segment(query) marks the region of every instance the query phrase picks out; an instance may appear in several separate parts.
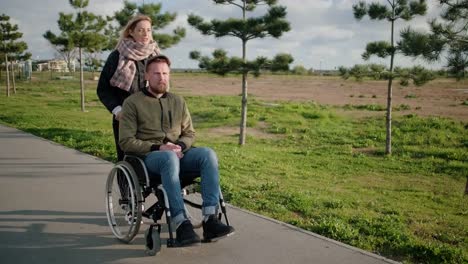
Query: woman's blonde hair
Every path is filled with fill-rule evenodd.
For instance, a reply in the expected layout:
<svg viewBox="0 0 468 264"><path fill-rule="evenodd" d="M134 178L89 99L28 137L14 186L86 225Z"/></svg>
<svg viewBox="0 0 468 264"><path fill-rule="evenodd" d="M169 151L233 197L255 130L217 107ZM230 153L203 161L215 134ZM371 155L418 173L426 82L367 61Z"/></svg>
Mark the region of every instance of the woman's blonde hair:
<svg viewBox="0 0 468 264"><path fill-rule="evenodd" d="M145 15L140 14L138 15L137 15L128 21L127 25L126 25L121 34L120 40L131 37L130 32L134 30L135 29L137 24L141 21L148 21L152 26L152 21L150 17Z"/></svg>

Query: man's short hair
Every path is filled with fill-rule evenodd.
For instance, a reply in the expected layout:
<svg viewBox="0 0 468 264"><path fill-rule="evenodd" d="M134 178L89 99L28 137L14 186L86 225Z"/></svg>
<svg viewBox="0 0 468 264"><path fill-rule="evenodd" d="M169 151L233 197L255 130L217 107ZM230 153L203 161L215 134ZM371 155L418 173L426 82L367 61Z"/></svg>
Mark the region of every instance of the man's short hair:
<svg viewBox="0 0 468 264"><path fill-rule="evenodd" d="M148 60L146 62L145 71L148 71L148 68L150 64L155 63L163 62L167 64L170 68L171 64L171 62L169 58L167 56L163 55L158 55L148 58Z"/></svg>

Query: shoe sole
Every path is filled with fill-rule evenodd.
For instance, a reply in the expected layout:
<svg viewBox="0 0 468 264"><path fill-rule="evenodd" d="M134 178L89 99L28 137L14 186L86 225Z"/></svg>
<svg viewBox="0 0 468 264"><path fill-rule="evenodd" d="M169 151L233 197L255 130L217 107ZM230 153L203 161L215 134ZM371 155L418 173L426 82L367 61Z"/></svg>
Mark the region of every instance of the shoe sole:
<svg viewBox="0 0 468 264"><path fill-rule="evenodd" d="M236 233L234 232L236 231L231 231L233 232L229 232L225 234L223 234L219 236L207 239L208 238L204 238L202 241L202 243L208 243L217 242L217 241L230 236Z"/></svg>
<svg viewBox="0 0 468 264"><path fill-rule="evenodd" d="M188 241L183 241L178 243L177 241L175 245L177 247L189 247L198 246L202 243L201 242L200 240L186 240Z"/></svg>

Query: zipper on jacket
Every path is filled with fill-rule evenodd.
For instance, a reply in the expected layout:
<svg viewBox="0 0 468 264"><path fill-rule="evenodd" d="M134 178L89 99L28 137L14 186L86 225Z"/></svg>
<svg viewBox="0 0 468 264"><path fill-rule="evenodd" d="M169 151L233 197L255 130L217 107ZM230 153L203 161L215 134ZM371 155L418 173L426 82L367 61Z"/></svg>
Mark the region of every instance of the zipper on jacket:
<svg viewBox="0 0 468 264"><path fill-rule="evenodd" d="M168 114L169 112L169 119L170 127L172 130L172 114L170 110L169 110Z"/></svg>
<svg viewBox="0 0 468 264"><path fill-rule="evenodd" d="M164 109L160 98L159 100L158 98L161 109L161 114L160 119L161 125L161 129L166 135L166 132L164 128L164 116L163 118L164 114Z"/></svg>

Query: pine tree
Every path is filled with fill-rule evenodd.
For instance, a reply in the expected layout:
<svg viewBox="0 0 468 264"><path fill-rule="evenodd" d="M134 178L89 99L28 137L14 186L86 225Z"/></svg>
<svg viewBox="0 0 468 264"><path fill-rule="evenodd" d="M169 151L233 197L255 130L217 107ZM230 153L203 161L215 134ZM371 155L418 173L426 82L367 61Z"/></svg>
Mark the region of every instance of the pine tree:
<svg viewBox="0 0 468 264"><path fill-rule="evenodd" d="M27 44L23 41L18 41L24 34L18 31L18 25L9 23L10 17L3 13L0 17L0 54L2 54L4 59L6 70L6 94L8 98L10 95L10 82L9 57L13 58L14 60L23 58L24 59L28 59L28 55L30 58L30 53L24 53L28 48ZM16 88L14 80L14 71L12 71L13 81L13 85L14 93L16 93Z"/></svg>
<svg viewBox="0 0 468 264"><path fill-rule="evenodd" d="M57 46L59 50L68 54L76 50L78 51L78 59L80 66L81 111L85 112L85 95L83 75L83 66L84 62L83 55L83 50L87 50L96 49L102 46L106 39L102 32L107 22L101 17L84 10L89 5L89 0L69 0L70 5L76 10L76 14L66 14L60 11L59 16L58 25L61 32L58 36L49 30L43 35L51 44Z"/></svg>
<svg viewBox="0 0 468 264"><path fill-rule="evenodd" d="M367 15L373 20L385 20L390 22L390 42L386 41L380 41L368 43L366 47L366 51L362 54L363 59L367 60L373 55L383 58L390 57L390 63L388 77L387 106L386 117L386 147L385 154L390 155L392 151L391 138L392 132L391 128L392 122L392 85L394 77L394 63L395 55L400 49L395 43L395 22L400 19L407 21L411 20L417 15L424 15L427 9L426 0L415 0L411 1L405 0L386 0L387 5L377 2L373 2L369 4L363 1L353 6L354 15L356 19L360 20Z"/></svg>
<svg viewBox="0 0 468 264"><path fill-rule="evenodd" d="M199 67L220 75L224 75L230 72L242 73L242 106L239 141L239 145L244 145L246 136L247 112L247 76L250 71L257 77L262 69L268 69L273 71L288 70L289 65L294 59L288 54L277 54L274 59L270 60L264 57L259 57L255 60L251 61L247 61L247 42L253 39L262 38L269 36L276 38L281 37L283 33L290 30L290 26L285 18L287 13L285 7L276 5L277 0L213 0L214 4L225 5L230 5L239 8L242 12L242 18L238 19L234 18L229 18L223 21L215 19L205 23L203 18L194 14L189 15L188 19L188 23L199 31L204 35L212 35L218 38L228 36L239 38L242 44L242 58L236 57L229 58L224 50L217 49L213 53L213 57L203 56L197 51L193 51L189 54L191 58L199 61ZM251 12L261 5L268 6L268 11L264 16L247 18L247 12Z"/></svg>
<svg viewBox="0 0 468 264"><path fill-rule="evenodd" d="M459 80L466 78L466 71L468 67L468 0L439 0L443 10L440 15L440 19L434 19L429 22L430 29L429 33L422 32L414 30L409 27L404 30L401 34L402 39L400 44L403 52L406 56L421 57L429 61L437 61L441 59L444 51L447 53L447 67L452 75Z"/></svg>

